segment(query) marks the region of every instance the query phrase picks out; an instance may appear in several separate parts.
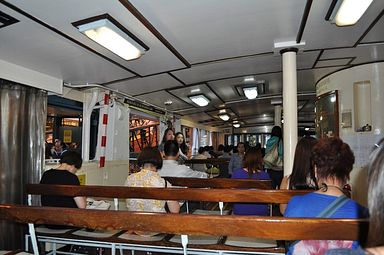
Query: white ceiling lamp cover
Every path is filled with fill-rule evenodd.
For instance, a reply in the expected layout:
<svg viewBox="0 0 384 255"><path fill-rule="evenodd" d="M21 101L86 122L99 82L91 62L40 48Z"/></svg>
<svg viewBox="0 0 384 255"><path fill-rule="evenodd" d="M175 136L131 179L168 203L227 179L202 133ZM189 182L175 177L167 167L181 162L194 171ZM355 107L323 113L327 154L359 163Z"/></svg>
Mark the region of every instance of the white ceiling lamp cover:
<svg viewBox="0 0 384 255"><path fill-rule="evenodd" d="M358 21L368 8L371 4L373 0L339 0L334 9L330 19L332 22L336 23L337 26L345 26L354 25Z"/></svg>
<svg viewBox="0 0 384 255"><path fill-rule="evenodd" d="M201 94L199 95L189 96L190 99L196 104L201 107L207 106L209 104L210 100L205 96Z"/></svg>
<svg viewBox="0 0 384 255"><path fill-rule="evenodd" d="M73 23L73 25L77 27L79 31L94 41L122 58L126 60L131 60L136 59L142 56L145 51L149 49L145 44L127 30L120 24L108 15L102 15L97 21L92 18L89 20L95 20L88 23L84 23L86 20Z"/></svg>
<svg viewBox="0 0 384 255"><path fill-rule="evenodd" d="M220 114L219 117L224 121L228 121L230 118L231 117L227 114Z"/></svg>
<svg viewBox="0 0 384 255"><path fill-rule="evenodd" d="M233 123L233 127L238 128L240 127L240 123Z"/></svg>
<svg viewBox="0 0 384 255"><path fill-rule="evenodd" d="M245 95L248 99L255 99L258 95L258 91L256 86L254 87L245 87L244 86L243 91Z"/></svg>

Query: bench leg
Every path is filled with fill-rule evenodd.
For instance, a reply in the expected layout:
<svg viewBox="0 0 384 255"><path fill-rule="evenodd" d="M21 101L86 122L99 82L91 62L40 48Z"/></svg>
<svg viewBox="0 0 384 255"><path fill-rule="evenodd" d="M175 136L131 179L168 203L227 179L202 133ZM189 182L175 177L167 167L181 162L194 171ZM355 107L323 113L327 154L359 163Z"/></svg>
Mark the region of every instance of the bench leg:
<svg viewBox="0 0 384 255"><path fill-rule="evenodd" d="M31 238L32 245L33 249L34 255L39 255L38 245L37 244L37 240L35 232L34 225L31 223L29 223L28 226L29 226L29 230Z"/></svg>
<svg viewBox="0 0 384 255"><path fill-rule="evenodd" d="M188 235L181 235L181 239L183 250L183 254L186 255L187 255L187 249L188 239Z"/></svg>

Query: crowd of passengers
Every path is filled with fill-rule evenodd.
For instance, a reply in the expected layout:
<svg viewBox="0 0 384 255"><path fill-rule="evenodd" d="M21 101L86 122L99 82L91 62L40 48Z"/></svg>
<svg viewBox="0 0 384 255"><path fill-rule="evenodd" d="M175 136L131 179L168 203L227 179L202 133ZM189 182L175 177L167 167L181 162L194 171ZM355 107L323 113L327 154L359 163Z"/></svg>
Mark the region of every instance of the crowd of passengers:
<svg viewBox="0 0 384 255"><path fill-rule="evenodd" d="M278 157L283 157L281 127L274 127L265 151L265 155L260 146L246 148L245 143L238 143L237 149L232 152L228 146L223 146L216 152L208 151L203 148L199 148L199 153L195 158L223 157L230 158L228 173L231 179L241 179L272 180L273 189L309 189L314 191L303 195L293 197L287 205L280 204L280 212L284 217L350 218L354 219L371 217L367 249L363 250L357 241L334 241L303 240L292 243L288 249L288 254L384 254L384 240L384 166L384 153L383 142L377 143L370 157L369 176L369 197L368 201L369 211L350 198L350 187L348 183L355 159L354 155L348 144L344 143L339 137L317 139L310 137L304 137L300 139L296 147L292 172L289 176L283 176L283 167L266 168L263 157L270 152L274 149L278 151ZM189 167L184 164L185 159L191 159L190 150L186 144L182 133L173 133L172 129L167 129L159 148L151 147L144 148L138 156L138 164L141 171L128 175L124 186L135 187L172 187L163 177L183 177L208 178L207 165ZM62 155L59 167L44 172L41 180L42 184L62 184L79 185L79 181L76 175L77 170L81 168L82 160L80 154L75 151L68 151ZM165 201L145 199L126 199L126 206L129 211L138 211L172 213L179 213L183 203L179 201ZM86 197L78 197L42 196L42 206L58 206L86 208ZM233 204L232 213L236 215L254 215L267 216L271 214L270 209L267 204ZM145 235L149 233L135 233Z"/></svg>

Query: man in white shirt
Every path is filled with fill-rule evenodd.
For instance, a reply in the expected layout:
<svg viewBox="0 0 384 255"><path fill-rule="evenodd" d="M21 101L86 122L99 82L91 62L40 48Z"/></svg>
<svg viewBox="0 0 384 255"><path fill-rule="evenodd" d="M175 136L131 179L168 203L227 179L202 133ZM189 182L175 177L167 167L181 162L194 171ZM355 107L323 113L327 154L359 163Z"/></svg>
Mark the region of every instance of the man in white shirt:
<svg viewBox="0 0 384 255"><path fill-rule="evenodd" d="M164 143L164 150L165 158L163 161L163 166L159 171L160 177L176 177L197 178L207 178L207 173L192 170L192 169L185 165L179 165L177 161L179 154L179 147L177 141L171 140Z"/></svg>

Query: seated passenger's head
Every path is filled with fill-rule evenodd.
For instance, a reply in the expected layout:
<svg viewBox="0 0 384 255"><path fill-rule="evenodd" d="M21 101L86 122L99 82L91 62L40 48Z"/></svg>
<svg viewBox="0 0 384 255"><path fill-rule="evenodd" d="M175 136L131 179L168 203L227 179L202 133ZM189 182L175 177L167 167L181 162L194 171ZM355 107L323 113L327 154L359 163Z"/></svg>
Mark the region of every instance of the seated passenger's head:
<svg viewBox="0 0 384 255"><path fill-rule="evenodd" d="M348 144L344 143L340 138L323 138L318 140L312 151L312 158L315 168L315 173L319 186L327 180L331 180L339 182L343 185L349 180L349 175L352 170L355 158L353 153L350 148Z"/></svg>
<svg viewBox="0 0 384 255"><path fill-rule="evenodd" d="M161 155L158 149L154 147L145 147L141 152L138 157L137 162L138 160L138 166L141 168L153 170L154 169L159 169L161 168L163 164L163 160Z"/></svg>
<svg viewBox="0 0 384 255"><path fill-rule="evenodd" d="M263 160L260 148L252 147L245 153L243 160L243 167L247 169L250 177L252 174L257 172L263 169Z"/></svg>
<svg viewBox="0 0 384 255"><path fill-rule="evenodd" d="M165 142L164 147L164 153L166 158L177 158L179 153L179 146L177 142L178 141L172 140Z"/></svg>
<svg viewBox="0 0 384 255"><path fill-rule="evenodd" d="M81 168L82 164L82 159L81 154L75 151L67 151L62 154L62 155L59 162L61 164L66 164L69 166L74 167L68 170L73 173L74 173L79 169Z"/></svg>
<svg viewBox="0 0 384 255"><path fill-rule="evenodd" d="M239 142L237 145L237 150L239 154L244 154L246 149L245 148L245 144L243 142Z"/></svg>

